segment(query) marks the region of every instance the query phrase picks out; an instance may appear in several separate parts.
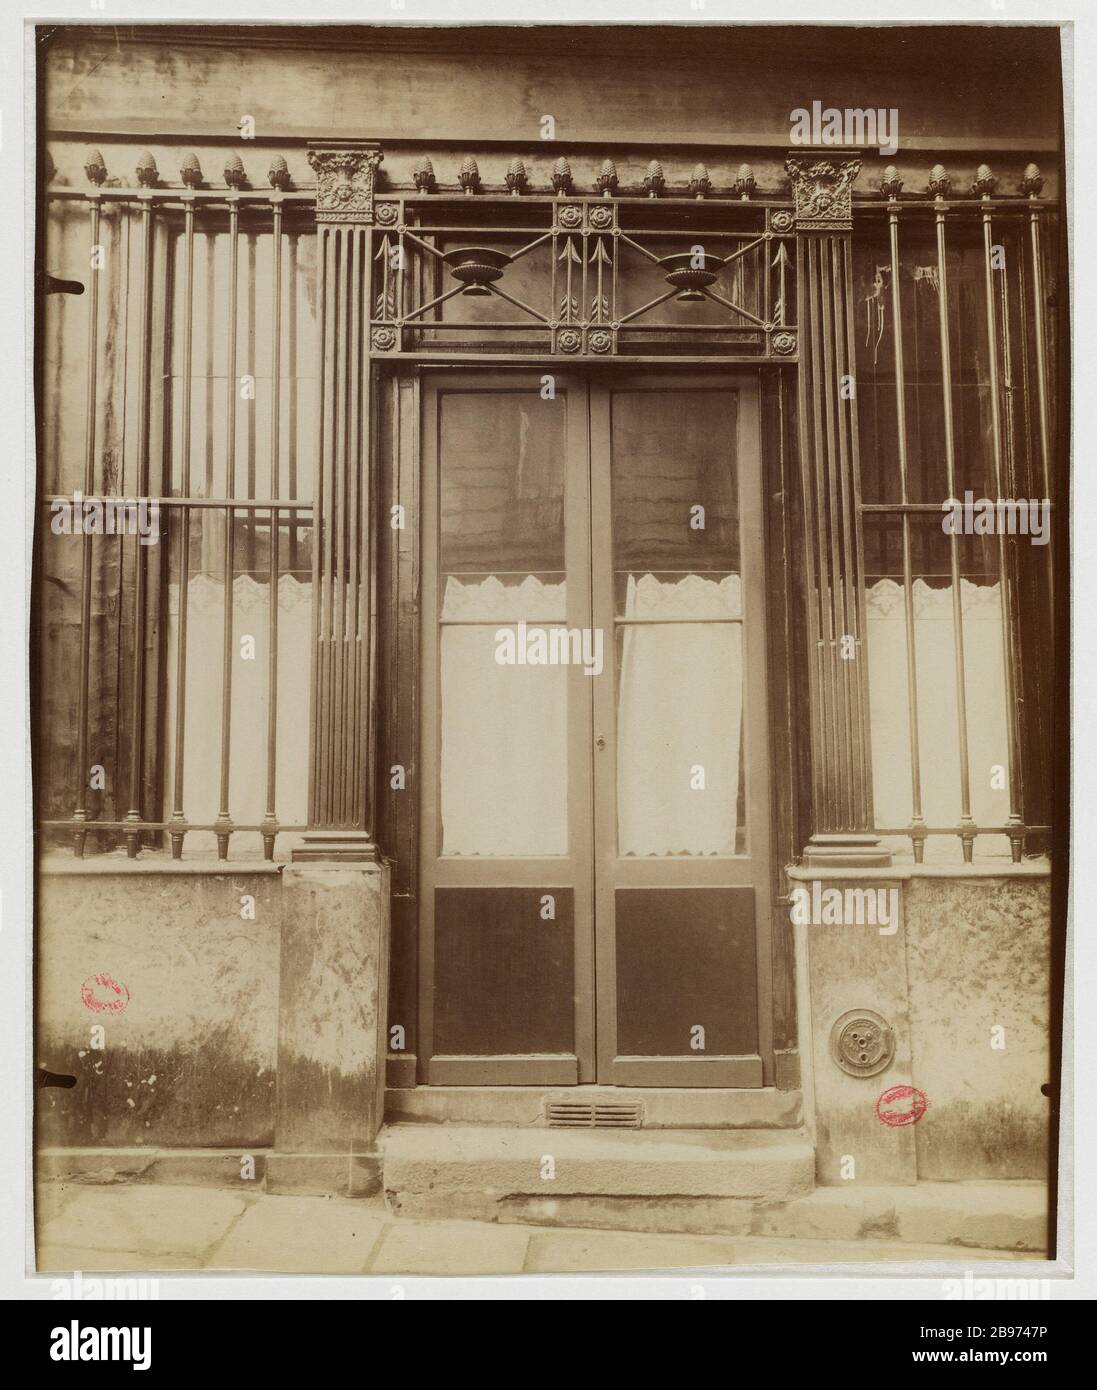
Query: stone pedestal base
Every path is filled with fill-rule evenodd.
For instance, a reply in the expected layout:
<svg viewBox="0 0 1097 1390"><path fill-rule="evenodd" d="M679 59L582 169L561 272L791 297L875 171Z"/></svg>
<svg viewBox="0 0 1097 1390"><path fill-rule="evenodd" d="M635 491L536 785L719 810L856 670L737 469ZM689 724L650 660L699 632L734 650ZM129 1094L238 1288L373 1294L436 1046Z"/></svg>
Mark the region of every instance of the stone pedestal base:
<svg viewBox="0 0 1097 1390"><path fill-rule="evenodd" d="M267 1180L270 1190L363 1195L380 1182L375 1140L383 1118L387 1017L389 885L387 865L366 859L294 862L284 870L275 1138L274 1150L267 1159Z"/></svg>

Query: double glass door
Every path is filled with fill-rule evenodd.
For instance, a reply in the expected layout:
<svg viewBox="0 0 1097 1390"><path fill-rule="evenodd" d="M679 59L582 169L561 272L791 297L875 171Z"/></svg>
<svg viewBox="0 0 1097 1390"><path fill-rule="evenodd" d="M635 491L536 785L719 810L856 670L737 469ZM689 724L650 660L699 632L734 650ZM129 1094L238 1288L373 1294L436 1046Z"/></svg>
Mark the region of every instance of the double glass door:
<svg viewBox="0 0 1097 1390"><path fill-rule="evenodd" d="M423 392L422 675L420 877L420 1081L432 1085L608 1083L625 1086L759 1086L769 1079L769 827L757 394L752 380L704 375L584 379L580 375L477 374L426 379Z"/></svg>

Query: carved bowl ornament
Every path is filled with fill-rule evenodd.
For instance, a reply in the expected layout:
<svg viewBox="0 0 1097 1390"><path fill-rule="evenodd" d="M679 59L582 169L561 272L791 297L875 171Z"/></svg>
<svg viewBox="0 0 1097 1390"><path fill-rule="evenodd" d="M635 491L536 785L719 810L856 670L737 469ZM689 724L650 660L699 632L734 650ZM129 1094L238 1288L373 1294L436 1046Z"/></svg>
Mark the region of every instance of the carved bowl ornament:
<svg viewBox="0 0 1097 1390"><path fill-rule="evenodd" d="M895 1054L894 1034L884 1018L874 1011L866 1009L849 1010L835 1021L830 1036L831 1055L840 1069L852 1076L869 1077L877 1074L891 1065Z"/></svg>
<svg viewBox="0 0 1097 1390"><path fill-rule="evenodd" d="M467 247L452 249L443 256L443 260L449 267L451 276L464 285L462 295L487 296L492 292L486 286L500 278L511 261L510 255L497 249L484 247Z"/></svg>
<svg viewBox="0 0 1097 1390"><path fill-rule="evenodd" d="M678 302L700 301L704 298L701 291L715 283L720 270L725 264L724 259L706 254L695 255L692 251L663 257L658 262L664 273L664 278L669 285L682 291L677 297Z"/></svg>
<svg viewBox="0 0 1097 1390"><path fill-rule="evenodd" d="M852 186L863 164L859 156L839 161L823 159L812 160L793 158L786 160L794 201L795 221L798 228L808 231L834 231L849 230L852 226Z"/></svg>

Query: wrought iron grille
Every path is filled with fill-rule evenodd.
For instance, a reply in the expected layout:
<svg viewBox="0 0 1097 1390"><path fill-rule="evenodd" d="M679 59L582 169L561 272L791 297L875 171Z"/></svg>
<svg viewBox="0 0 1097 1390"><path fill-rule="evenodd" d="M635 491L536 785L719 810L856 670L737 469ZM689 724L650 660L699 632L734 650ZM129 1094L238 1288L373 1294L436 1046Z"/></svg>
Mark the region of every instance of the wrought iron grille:
<svg viewBox="0 0 1097 1390"><path fill-rule="evenodd" d="M43 416L42 558L44 635L37 658L45 705L40 726L38 782L43 829L71 835L77 855L124 843L130 857L169 838L173 857L181 856L185 839L206 841L227 859L231 837L248 833L271 859L279 833L304 829L304 815L280 815L281 805L304 803L278 749L308 707L280 715L279 696L299 655L280 651L280 630L291 610L303 608L306 636L312 584L312 493L315 350L311 329L315 234L311 195L286 192L285 161L273 161L269 190L248 189L240 160L229 158L223 188L208 188L193 155L182 160L181 187L164 187L150 155L140 156L133 187L108 186L102 156L88 154L88 191L50 190L46 256L76 278L47 301L42 327L48 408ZM148 542L102 525L125 501L145 500L155 520Z"/></svg>
<svg viewBox="0 0 1097 1390"><path fill-rule="evenodd" d="M542 196L469 198L440 195L377 197L373 243L374 287L371 303L371 347L376 354L425 359L519 360L534 357L757 361L794 359L796 348L793 218L787 206L771 201Z"/></svg>
<svg viewBox="0 0 1097 1390"><path fill-rule="evenodd" d="M1054 622L1053 576L1055 479L1053 293L1054 207L1040 199L1043 181L1035 165L1025 170L1020 197L994 197L997 180L985 165L978 169L970 196L953 197L947 173L938 165L929 176L929 197L904 197L893 170L883 183L884 202L861 210L854 239L861 500L866 587L901 606L903 639L894 643L902 677L906 748L886 762L874 747L874 773L900 788L908 776L909 820L889 820L877 804L877 833L908 838L920 863L929 837L958 837L964 861L971 862L977 836L1005 836L1014 862L1027 851L1046 849L1051 813L1050 758L1053 746ZM1041 545L1019 530L970 535L943 531L943 504L968 498L1046 504L1049 542ZM936 622L952 652L942 662L926 634ZM952 794L933 795L944 762L952 771ZM987 719L1001 722L1001 742L988 743ZM945 688L951 728L937 721ZM959 814L940 816L946 804ZM885 642L885 623L875 633Z"/></svg>

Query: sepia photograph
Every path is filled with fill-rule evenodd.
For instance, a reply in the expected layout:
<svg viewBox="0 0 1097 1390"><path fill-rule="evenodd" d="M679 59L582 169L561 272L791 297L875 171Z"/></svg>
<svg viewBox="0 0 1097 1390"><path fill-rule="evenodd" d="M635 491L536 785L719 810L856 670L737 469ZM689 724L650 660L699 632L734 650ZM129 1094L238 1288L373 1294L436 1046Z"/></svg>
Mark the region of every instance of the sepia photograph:
<svg viewBox="0 0 1097 1390"><path fill-rule="evenodd" d="M686 0L651 23L628 17L418 16L411 0L342 19L114 15L25 21L28 306L27 645L28 846L12 871L26 877L28 1192L26 1273L60 1298L166 1299L181 1276L200 1299L225 1275L343 1276L392 1299L416 1283L506 1276L520 1299L533 1276L675 1276L679 1292L780 1272L827 1293L828 1275L925 1275L934 1300L1050 1300L1072 1257L1071 963L1071 23L974 6L946 21L789 22ZM54 1331L53 1360L109 1359L75 1321ZM989 1342L965 1359L1047 1359ZM143 1370L141 1337L125 1330L120 1360Z"/></svg>

